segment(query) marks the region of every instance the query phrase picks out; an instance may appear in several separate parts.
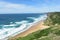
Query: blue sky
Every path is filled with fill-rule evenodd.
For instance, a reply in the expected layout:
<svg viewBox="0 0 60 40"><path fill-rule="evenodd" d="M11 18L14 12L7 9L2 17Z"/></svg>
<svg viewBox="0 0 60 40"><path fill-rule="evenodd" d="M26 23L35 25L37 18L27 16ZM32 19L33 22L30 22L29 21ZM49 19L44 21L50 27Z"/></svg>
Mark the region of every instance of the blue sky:
<svg viewBox="0 0 60 40"><path fill-rule="evenodd" d="M49 12L60 11L60 0L0 0L0 13L36 13Z"/></svg>

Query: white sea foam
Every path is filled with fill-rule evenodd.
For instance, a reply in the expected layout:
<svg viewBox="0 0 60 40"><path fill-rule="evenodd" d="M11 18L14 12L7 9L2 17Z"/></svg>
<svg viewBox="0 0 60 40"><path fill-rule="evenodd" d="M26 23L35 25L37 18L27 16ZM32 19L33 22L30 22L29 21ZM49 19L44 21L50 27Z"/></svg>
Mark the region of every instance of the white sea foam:
<svg viewBox="0 0 60 40"><path fill-rule="evenodd" d="M39 18L32 17L28 17L26 18L33 19L34 21L43 20L47 18L47 15L41 15L43 16L39 16Z"/></svg>
<svg viewBox="0 0 60 40"><path fill-rule="evenodd" d="M14 23L19 24L28 23L28 21L24 20L20 22L16 22Z"/></svg>
<svg viewBox="0 0 60 40"><path fill-rule="evenodd" d="M19 25L17 24L22 24L20 27L16 28L7 28L9 29L4 28L1 30L0 31L0 39L2 39L6 37L15 33L21 30L26 27L27 23L26 25L27 21L23 21L19 22L16 22L16 24L4 25L2 26L4 27L8 26L6 27L12 26ZM4 33L8 32L7 33L7 34Z"/></svg>
<svg viewBox="0 0 60 40"><path fill-rule="evenodd" d="M7 28L9 29L4 28L1 30L0 35L0 39L3 39L4 40L4 38L12 37L18 34L27 30L33 25L35 25L35 23L40 21L46 19L46 17L48 16L45 15L41 16L37 18L31 17L27 17L34 20L35 21L31 23L27 23L29 22L24 20L20 22L14 22L17 24L11 25L13 24L7 25L3 25L6 26L14 26L19 24L23 24L19 27L17 28ZM8 34L5 34L6 33Z"/></svg>
<svg viewBox="0 0 60 40"><path fill-rule="evenodd" d="M12 24L8 25L3 25L3 27L8 26L15 26L15 24Z"/></svg>
<svg viewBox="0 0 60 40"><path fill-rule="evenodd" d="M2 31L0 33L0 39L2 39L6 37L8 35L6 34L5 33L10 31L14 29L15 28L5 29L6 28L2 29Z"/></svg>

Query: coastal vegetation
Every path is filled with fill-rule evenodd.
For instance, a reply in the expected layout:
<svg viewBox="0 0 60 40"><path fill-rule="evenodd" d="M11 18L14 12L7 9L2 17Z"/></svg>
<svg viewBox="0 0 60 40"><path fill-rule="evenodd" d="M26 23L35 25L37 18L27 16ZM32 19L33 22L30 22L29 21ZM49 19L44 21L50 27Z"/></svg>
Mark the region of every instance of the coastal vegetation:
<svg viewBox="0 0 60 40"><path fill-rule="evenodd" d="M50 12L52 13L48 13L47 16L48 16L46 20L44 21L44 25L50 26L51 27L43 30L39 30L28 35L24 37L21 37L14 40L60 40L60 12Z"/></svg>

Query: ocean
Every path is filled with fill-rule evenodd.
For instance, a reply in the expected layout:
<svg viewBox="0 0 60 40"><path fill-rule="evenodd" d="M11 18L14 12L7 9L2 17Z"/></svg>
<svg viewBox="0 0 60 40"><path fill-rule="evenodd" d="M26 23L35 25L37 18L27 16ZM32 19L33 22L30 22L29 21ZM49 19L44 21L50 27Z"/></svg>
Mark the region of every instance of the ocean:
<svg viewBox="0 0 60 40"><path fill-rule="evenodd" d="M29 28L31 28L29 26L34 24L34 23L39 21L42 20L46 19L47 15L46 13L28 13L30 14L24 13L26 14L22 13L24 14L20 13L22 14L0 14L0 39L3 39L10 36L15 35L19 33L20 33L20 30L22 32L28 29Z"/></svg>

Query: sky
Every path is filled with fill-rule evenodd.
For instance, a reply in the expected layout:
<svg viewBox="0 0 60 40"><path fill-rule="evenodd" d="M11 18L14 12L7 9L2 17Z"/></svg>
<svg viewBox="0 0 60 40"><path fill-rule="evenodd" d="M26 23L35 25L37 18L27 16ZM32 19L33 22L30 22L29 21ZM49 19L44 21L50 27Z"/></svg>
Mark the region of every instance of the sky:
<svg viewBox="0 0 60 40"><path fill-rule="evenodd" d="M60 0L0 0L0 14L3 13L38 13L51 12L60 12Z"/></svg>

